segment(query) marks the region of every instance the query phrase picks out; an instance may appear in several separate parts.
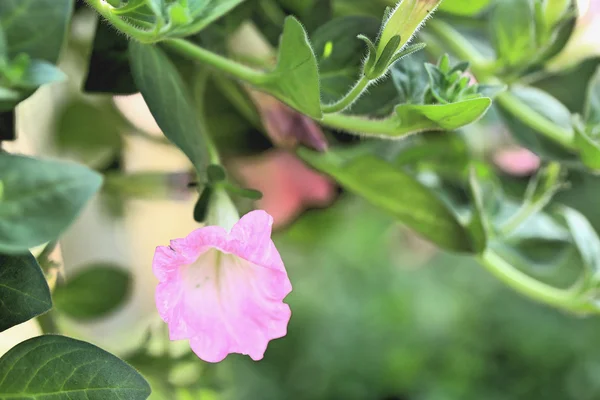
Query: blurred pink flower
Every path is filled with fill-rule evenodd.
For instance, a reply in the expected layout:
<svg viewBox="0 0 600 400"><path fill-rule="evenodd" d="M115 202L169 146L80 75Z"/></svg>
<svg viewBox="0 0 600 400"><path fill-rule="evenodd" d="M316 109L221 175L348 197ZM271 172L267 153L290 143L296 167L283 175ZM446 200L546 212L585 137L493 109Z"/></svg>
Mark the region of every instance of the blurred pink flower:
<svg viewBox="0 0 600 400"><path fill-rule="evenodd" d="M537 170L540 165L540 160L538 156L524 148L511 149L501 150L495 154L493 159L495 164L502 170L510 175L521 176L528 176Z"/></svg>
<svg viewBox="0 0 600 400"><path fill-rule="evenodd" d="M573 66L588 58L600 55L600 0L577 0L580 15L577 21L575 29L565 48L553 59L548 64L548 69L553 70L559 70Z"/></svg>
<svg viewBox="0 0 600 400"><path fill-rule="evenodd" d="M192 350L202 359L208 362L220 362L230 353L248 354L254 361L262 359L269 341L286 335L291 313L289 306L282 301L292 290L283 262L271 238L272 217L263 211L253 211L241 218L233 227L229 233L219 226L209 226L195 230L185 238L173 240L169 246L157 246L153 262L153 272L160 281L156 291L156 303L159 314L168 325L171 340L188 339Z"/></svg>
<svg viewBox="0 0 600 400"><path fill-rule="evenodd" d="M336 194L335 186L331 180L309 168L295 156L282 150L272 150L261 156L236 159L231 164L232 170L247 186L263 192L263 198L257 202L257 207L265 210L273 216L275 227L280 227L289 223L299 215L305 208L313 206L318 207L324 207L332 202Z"/></svg>

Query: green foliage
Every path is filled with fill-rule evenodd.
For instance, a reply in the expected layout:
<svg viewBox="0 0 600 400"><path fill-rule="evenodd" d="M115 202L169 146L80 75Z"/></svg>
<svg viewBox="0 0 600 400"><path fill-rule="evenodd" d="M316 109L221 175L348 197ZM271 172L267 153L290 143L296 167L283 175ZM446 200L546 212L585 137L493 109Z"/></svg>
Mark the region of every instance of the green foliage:
<svg viewBox="0 0 600 400"><path fill-rule="evenodd" d="M297 110L314 118L322 118L319 83L319 76L317 60L306 33L298 20L292 17L288 17L285 22L283 33L280 42L277 65L275 69L266 74L258 86Z"/></svg>
<svg viewBox="0 0 600 400"><path fill-rule="evenodd" d="M180 148L188 157L197 170L202 170L206 162L206 149L202 131L192 97L178 70L163 50L155 46L141 44L132 42L130 46L130 59L133 76L137 87L141 92L153 116L167 138Z"/></svg>
<svg viewBox="0 0 600 400"><path fill-rule="evenodd" d="M52 306L52 301L47 283L38 263L31 253L12 255L0 254L0 299L0 332L28 320L49 310Z"/></svg>
<svg viewBox="0 0 600 400"><path fill-rule="evenodd" d="M100 175L82 166L72 163L41 160L4 153L0 153L0 173L4 187L3 196L0 202L0 251L7 253L21 253L32 247L57 238L76 217L87 202L100 187L102 180Z"/></svg>
<svg viewBox="0 0 600 400"><path fill-rule="evenodd" d="M57 286L53 294L54 303L58 311L72 318L79 320L91 320L101 318L114 311L126 301L130 295L132 283L130 274L123 268L108 264L93 264L85 267L72 277L68 277L66 283Z"/></svg>
<svg viewBox="0 0 600 400"><path fill-rule="evenodd" d="M446 249L461 252L478 252L482 250L473 243L467 231L443 202L433 193L408 174L381 160L371 156L349 156L341 152L337 154L333 150L322 156L307 150L302 150L299 155L314 167L332 177L346 189L366 199L373 204L384 210L429 240Z"/></svg>
<svg viewBox="0 0 600 400"><path fill-rule="evenodd" d="M0 399L6 400L21 398L51 398L59 400L67 400L82 396L91 399L116 400L125 398L133 400L145 400L150 394L150 387L134 369L116 357L90 344L62 336L46 335L27 340L16 346L0 359Z"/></svg>

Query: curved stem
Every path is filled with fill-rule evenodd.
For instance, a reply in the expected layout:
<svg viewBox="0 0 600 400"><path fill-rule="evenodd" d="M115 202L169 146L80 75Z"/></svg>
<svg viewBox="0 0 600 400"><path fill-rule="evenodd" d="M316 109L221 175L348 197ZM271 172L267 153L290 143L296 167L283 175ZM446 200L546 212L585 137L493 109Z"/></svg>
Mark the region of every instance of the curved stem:
<svg viewBox="0 0 600 400"><path fill-rule="evenodd" d="M154 32L140 29L126 22L113 12L114 7L108 3L101 0L86 0L89 6L93 8L103 17L107 20L119 30L131 37L144 43L151 43L156 42L157 38Z"/></svg>
<svg viewBox="0 0 600 400"><path fill-rule="evenodd" d="M335 113L340 112L346 109L352 105L364 92L370 83L370 79L363 75L361 78L353 87L343 98L336 102L332 104L322 106L323 113Z"/></svg>
<svg viewBox="0 0 600 400"><path fill-rule="evenodd" d="M541 282L527 275L514 267L492 250L488 250L478 257L478 261L493 275L516 291L537 301L543 303L559 308L574 312L597 312L597 309L591 304L580 298L577 292L566 289L560 289Z"/></svg>
<svg viewBox="0 0 600 400"><path fill-rule="evenodd" d="M264 83L266 76L263 72L257 71L200 47L184 39L168 39L163 42L166 46L189 59L206 64L246 82L257 85Z"/></svg>

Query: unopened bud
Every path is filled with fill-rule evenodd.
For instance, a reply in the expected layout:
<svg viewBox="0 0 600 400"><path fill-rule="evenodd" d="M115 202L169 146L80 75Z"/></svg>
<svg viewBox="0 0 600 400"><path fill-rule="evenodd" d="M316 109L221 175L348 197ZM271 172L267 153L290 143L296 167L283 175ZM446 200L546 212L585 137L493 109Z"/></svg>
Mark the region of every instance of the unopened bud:
<svg viewBox="0 0 600 400"><path fill-rule="evenodd" d="M400 36L400 41L396 50L400 49L406 45L424 22L433 12L443 0L401 0L384 23L383 29L378 44L377 51L378 55L381 55L389 41L395 36Z"/></svg>

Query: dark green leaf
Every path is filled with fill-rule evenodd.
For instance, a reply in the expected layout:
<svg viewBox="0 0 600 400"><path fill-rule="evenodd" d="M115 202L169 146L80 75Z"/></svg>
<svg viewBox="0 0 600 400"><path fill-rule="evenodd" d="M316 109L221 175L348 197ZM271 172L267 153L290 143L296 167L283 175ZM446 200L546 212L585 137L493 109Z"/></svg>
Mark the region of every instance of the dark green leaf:
<svg viewBox="0 0 600 400"><path fill-rule="evenodd" d="M264 81L257 86L273 95L300 112L314 118L320 119L322 115L319 82L319 74L317 60L304 29L298 20L293 17L288 17L285 22L284 29L280 42L278 56L278 60L276 68L265 76Z"/></svg>
<svg viewBox="0 0 600 400"><path fill-rule="evenodd" d="M100 187L103 179L100 175L85 167L74 163L40 160L0 152L0 176L3 182L4 192L0 204L0 252L20 253L34 246L56 239L75 218L86 203Z"/></svg>
<svg viewBox="0 0 600 400"><path fill-rule="evenodd" d="M32 59L39 59L52 63L56 63L65 38L73 7L73 0L1 0L0 5L0 24L4 31L9 52L8 53L11 58L21 53L25 53Z"/></svg>
<svg viewBox="0 0 600 400"><path fill-rule="evenodd" d="M70 278L68 276L65 284L57 286L53 294L54 303L57 310L72 318L80 320L90 320L105 316L121 306L127 299L131 292L132 280L130 275L125 269L109 264L94 264L85 267Z"/></svg>
<svg viewBox="0 0 600 400"><path fill-rule="evenodd" d="M425 56L418 54L413 56L403 59L396 63L391 69L393 80L400 96L399 103L423 104L426 91L429 83L428 74L424 66L425 62Z"/></svg>
<svg viewBox="0 0 600 400"><path fill-rule="evenodd" d="M210 186L206 186L202 191L196 203L194 208L193 215L195 221L200 223L204 223L207 215L209 205L213 190Z"/></svg>
<svg viewBox="0 0 600 400"><path fill-rule="evenodd" d="M500 61L509 67L519 66L521 64L530 60L536 49L535 11L534 11L533 0L503 0L496 3L491 15L490 32Z"/></svg>
<svg viewBox="0 0 600 400"><path fill-rule="evenodd" d="M138 91L134 83L129 62L128 53L128 38L103 21L99 21L97 28L90 60L88 74L84 86L85 91L92 92L119 94L132 94Z"/></svg>
<svg viewBox="0 0 600 400"><path fill-rule="evenodd" d="M64 400L82 399L97 400L146 400L151 392L149 385L132 367L113 355L89 343L57 335L45 335L22 342L0 358L0 399L5 400L15 399Z"/></svg>
<svg viewBox="0 0 600 400"><path fill-rule="evenodd" d="M478 243L473 243L467 228L461 225L453 213L435 194L412 177L396 167L377 158L367 155L355 157L344 157L343 152L317 153L303 148L299 150L299 155L312 166L318 170L331 176L346 189L366 199L395 217L399 221L405 224L432 242L445 249L460 252L477 252L481 250Z"/></svg>
<svg viewBox="0 0 600 400"><path fill-rule="evenodd" d="M52 301L49 288L45 278L35 258L30 252L14 255L0 254L0 332L26 321L51 309Z"/></svg>
<svg viewBox="0 0 600 400"><path fill-rule="evenodd" d="M130 56L132 71L136 84L154 117L167 138L179 147L188 157L197 170L203 170L205 161L206 150L202 131L191 95L186 84L175 66L160 47L132 42L130 46Z"/></svg>

